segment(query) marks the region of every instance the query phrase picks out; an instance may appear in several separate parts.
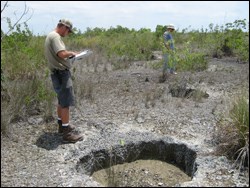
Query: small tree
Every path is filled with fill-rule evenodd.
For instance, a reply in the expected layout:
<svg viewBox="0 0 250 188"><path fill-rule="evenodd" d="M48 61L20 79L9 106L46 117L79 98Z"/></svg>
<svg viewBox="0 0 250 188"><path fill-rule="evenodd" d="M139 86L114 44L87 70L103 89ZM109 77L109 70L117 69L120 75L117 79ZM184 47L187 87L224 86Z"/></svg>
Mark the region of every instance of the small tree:
<svg viewBox="0 0 250 188"><path fill-rule="evenodd" d="M15 21L13 25L11 22L11 19L8 17L2 17L4 11L8 6L8 1L4 2L2 3L4 3L1 10L1 22L5 20L8 24L9 29L5 34L1 29L1 42L5 36L6 36L15 29L17 25L21 25L28 22L28 20L30 20L33 14L33 13L28 17L29 18L23 21L24 16L28 14L30 10L26 5L26 2L25 5L24 10L20 17L16 20L16 23Z"/></svg>

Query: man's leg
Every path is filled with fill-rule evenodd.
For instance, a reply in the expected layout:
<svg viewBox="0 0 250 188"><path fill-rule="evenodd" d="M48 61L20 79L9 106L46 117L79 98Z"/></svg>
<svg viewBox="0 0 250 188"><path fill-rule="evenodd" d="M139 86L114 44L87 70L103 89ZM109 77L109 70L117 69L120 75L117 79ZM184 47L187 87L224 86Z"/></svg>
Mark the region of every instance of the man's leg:
<svg viewBox="0 0 250 188"><path fill-rule="evenodd" d="M163 56L163 62L164 60L163 67L163 75L165 75L167 73L168 69L168 56L169 55L165 54Z"/></svg>
<svg viewBox="0 0 250 188"><path fill-rule="evenodd" d="M79 133L74 133L73 131L75 128L75 126L69 124L69 116L70 114L69 107L61 107L60 105L59 110L61 113L62 124L60 132L61 131L63 134L63 141L66 142L70 142L74 143L78 141L83 140L83 139L82 135L78 134Z"/></svg>
<svg viewBox="0 0 250 188"><path fill-rule="evenodd" d="M61 117L62 117L61 112L61 107L58 103L57 110L57 114L58 118L57 121L59 126L59 130L61 126L62 126L62 122ZM60 132L61 131L59 131L59 132Z"/></svg>
<svg viewBox="0 0 250 188"><path fill-rule="evenodd" d="M61 112L62 114L61 110L61 106L58 104L57 109L57 111L58 119L59 117L61 120L62 116Z"/></svg>
<svg viewBox="0 0 250 188"><path fill-rule="evenodd" d="M57 116L58 120L57 118L58 128L58 133L62 133L63 132L62 127L62 121L61 117L62 117L61 111L61 107L58 103L57 110L57 114L58 118Z"/></svg>
<svg viewBox="0 0 250 188"><path fill-rule="evenodd" d="M173 67L172 65L173 69L172 67L173 71L173 74L177 74L176 71L176 61L174 53L172 56L173 62L172 63Z"/></svg>
<svg viewBox="0 0 250 188"><path fill-rule="evenodd" d="M71 125L70 126L69 119L70 114L69 108L70 106L74 106L74 94L72 84L71 74L69 70L63 70L65 71L61 71L60 74L61 80L62 78L60 93L59 91L58 95L59 105L60 103L59 111L61 116L62 124L61 128L63 135L63 141L66 142L72 142L74 143L83 139L82 135L79 134L74 132L73 129L75 129L75 126Z"/></svg>
<svg viewBox="0 0 250 188"><path fill-rule="evenodd" d="M62 108L58 103L57 110L58 118L59 118L62 120L58 120L59 129L58 130L59 133L63 133L63 127L66 128L68 128L69 132L75 129L76 128L72 125L69 125L69 107Z"/></svg>
<svg viewBox="0 0 250 188"><path fill-rule="evenodd" d="M63 125L68 124L69 124L69 107L63 107L65 108L60 107L61 115L62 123Z"/></svg>

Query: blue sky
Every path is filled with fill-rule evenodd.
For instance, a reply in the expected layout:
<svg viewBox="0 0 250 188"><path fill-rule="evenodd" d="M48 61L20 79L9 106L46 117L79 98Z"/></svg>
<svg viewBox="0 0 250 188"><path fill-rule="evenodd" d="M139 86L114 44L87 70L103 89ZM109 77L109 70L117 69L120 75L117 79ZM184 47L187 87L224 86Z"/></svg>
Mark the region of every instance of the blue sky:
<svg viewBox="0 0 250 188"><path fill-rule="evenodd" d="M210 23L217 24L220 26L226 23L231 23L237 20L247 19L249 23L249 1L9 1L8 6L1 14L1 29L6 32L8 28L6 22L6 17L10 17L13 23L14 23L24 10L25 4L29 9L29 13L21 20L23 21L31 16L31 18L27 23L31 31L35 34L45 35L55 28L60 18L68 18L73 22L73 26L79 29L83 32L88 28L94 29L95 27L108 29L111 27L115 27L120 26L138 30L142 28L147 28L154 32L157 25L161 25L174 24L180 31L187 28L194 29L208 28ZM1 8L3 8L3 4L7 1L1 1Z"/></svg>

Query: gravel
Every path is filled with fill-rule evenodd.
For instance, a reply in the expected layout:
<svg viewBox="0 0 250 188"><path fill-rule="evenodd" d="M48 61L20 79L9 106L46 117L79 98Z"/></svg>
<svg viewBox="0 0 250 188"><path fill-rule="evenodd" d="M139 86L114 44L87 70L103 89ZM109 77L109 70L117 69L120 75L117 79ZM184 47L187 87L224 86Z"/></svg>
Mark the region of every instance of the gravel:
<svg viewBox="0 0 250 188"><path fill-rule="evenodd" d="M120 133L126 134L130 132L147 133L170 137L186 144L197 152L198 169L192 180L178 185L195 187L200 186L224 186L235 187L249 186L248 171L240 172L234 168L232 162L224 156L215 155L215 136L216 123L221 115L226 114L230 103L230 99L244 88L249 89L249 64L238 64L234 58L226 58L222 59L210 59L208 69L201 72L180 72L176 75L170 75L165 82L159 83L160 70L150 69L150 65L159 60L147 62L133 62L128 69L113 71L101 64L95 69L85 62L79 63L76 70L73 74L75 76L74 85L78 102L76 107L71 108L71 121L84 136L84 140L73 144L62 144L62 138L57 133L56 121L45 123L41 114L29 117L26 121L21 121L11 124L11 133L8 137L1 135L1 186L6 187L71 187L75 186L90 187L103 186L87 175L77 171L76 166L83 153L91 152L95 145L91 145L91 139L96 142L102 138L103 132L111 131L107 139L112 141ZM170 90L174 87L178 87L183 91L191 89L207 93L206 97L191 95L187 97L172 97Z"/></svg>

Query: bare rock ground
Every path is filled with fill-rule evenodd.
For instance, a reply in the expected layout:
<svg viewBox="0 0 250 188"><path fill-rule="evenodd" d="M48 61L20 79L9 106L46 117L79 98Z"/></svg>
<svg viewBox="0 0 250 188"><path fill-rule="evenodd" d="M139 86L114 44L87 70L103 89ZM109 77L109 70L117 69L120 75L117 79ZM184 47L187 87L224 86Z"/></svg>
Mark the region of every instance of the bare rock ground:
<svg viewBox="0 0 250 188"><path fill-rule="evenodd" d="M234 58L227 58L223 59L210 59L208 69L201 72L180 72L176 75L169 75L165 82L158 82L162 70L155 70L149 67L155 61L147 62L133 62L128 69L118 70L112 70L107 66L98 65L97 70L85 63L79 64L77 70L72 74L75 76L74 85L77 97L77 106L71 109L71 123L77 126L84 136L84 140L75 144L61 144L61 137L57 135L57 128L54 122L45 123L40 115L31 117L25 122L19 122L12 125L12 133L11 138L1 137L1 186L26 186L30 187L37 186L79 186L88 187L101 186L90 177L77 171L75 167L81 156L81 152L89 150L90 146L86 144L89 139L98 139L103 127L112 131L126 133L131 131L148 132L163 136L168 136L185 143L196 150L198 155L197 159L198 169L192 180L178 186L225 186L234 187L249 186L248 174L243 174L234 169L231 162L226 157L214 155L215 147L215 135L216 123L221 116L227 114L231 98L240 93L243 88L249 91L249 64L238 64ZM205 97L190 95L184 97L173 97L171 91L176 87L186 91L193 90L202 91L209 95Z"/></svg>

